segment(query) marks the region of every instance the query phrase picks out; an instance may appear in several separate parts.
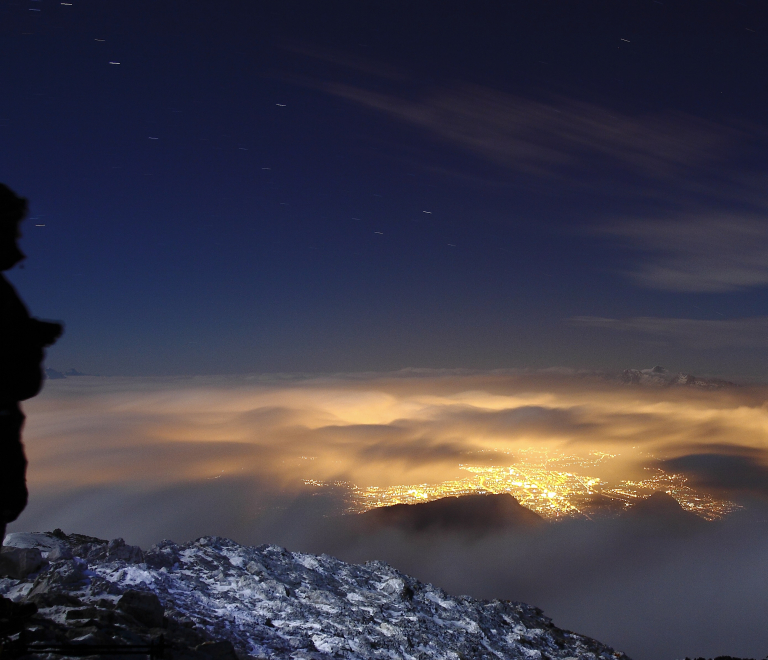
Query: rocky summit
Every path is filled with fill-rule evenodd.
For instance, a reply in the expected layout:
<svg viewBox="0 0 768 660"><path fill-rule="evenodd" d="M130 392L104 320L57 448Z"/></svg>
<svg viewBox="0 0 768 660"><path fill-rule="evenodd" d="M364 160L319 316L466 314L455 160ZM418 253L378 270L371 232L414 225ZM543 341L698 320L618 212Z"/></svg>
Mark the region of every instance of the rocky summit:
<svg viewBox="0 0 768 660"><path fill-rule="evenodd" d="M132 645L139 650L144 644L155 657L230 660L250 658L335 659L459 659L628 660L627 656L585 636L559 629L537 608L522 603L455 596L403 574L383 562L374 561L361 565L348 564L331 557L292 552L276 546L245 547L224 538L205 537L184 545L164 541L146 551L117 539L110 542L59 531L9 534L0 564L0 593L17 613L5 618L5 648L43 649L45 644Z"/></svg>

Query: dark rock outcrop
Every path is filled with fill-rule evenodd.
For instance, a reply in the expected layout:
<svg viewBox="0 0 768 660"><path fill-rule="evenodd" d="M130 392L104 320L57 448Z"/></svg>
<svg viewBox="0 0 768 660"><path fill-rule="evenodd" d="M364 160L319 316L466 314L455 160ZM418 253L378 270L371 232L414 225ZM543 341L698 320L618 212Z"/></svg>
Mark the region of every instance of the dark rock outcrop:
<svg viewBox="0 0 768 660"><path fill-rule="evenodd" d="M399 504L370 510L360 515L363 524L372 527L392 527L413 532L434 531L455 531L481 533L495 531L534 527L546 523L542 517L523 506L510 494L474 494L457 497L448 497L428 502L415 504Z"/></svg>
<svg viewBox="0 0 768 660"><path fill-rule="evenodd" d="M17 579L21 579L32 573L38 571L43 565L43 559L40 550L36 548L24 548L2 547L0 554L0 577L8 577Z"/></svg>

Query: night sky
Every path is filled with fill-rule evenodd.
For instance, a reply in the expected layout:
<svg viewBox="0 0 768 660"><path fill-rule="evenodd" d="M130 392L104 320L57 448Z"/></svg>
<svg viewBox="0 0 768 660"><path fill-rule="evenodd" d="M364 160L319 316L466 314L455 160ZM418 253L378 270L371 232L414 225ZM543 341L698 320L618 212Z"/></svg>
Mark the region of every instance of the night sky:
<svg viewBox="0 0 768 660"><path fill-rule="evenodd" d="M65 321L67 334L49 351L48 366L104 375L155 375L393 370L410 367L475 369L564 367L610 369L652 367L751 380L763 380L768 324L768 278L766 77L768 14L759 0L454 3L368 2L363 3L108 1L3 0L0 4L0 59L4 76L0 107L0 179L31 201L31 214L23 229L27 264L9 275L35 315Z"/></svg>
<svg viewBox="0 0 768 660"><path fill-rule="evenodd" d="M764 0L516 0L463 3L132 0L0 0L0 180L31 201L21 244L29 259L7 274L35 316L64 321L66 334L48 352L46 366L88 375L48 380L40 396L24 402L30 504L8 531L63 530L148 545L163 538L184 541L215 533L248 544L274 543L357 561L377 558L456 593L530 601L561 626L608 642L638 660L766 654L768 522L768 221L768 8ZM742 508L688 536L674 524L554 523L538 536L422 539L382 536L347 543L327 519L341 504L321 489L340 483L362 487L449 483L477 456L511 465L529 448L570 455L610 454L616 480L665 469ZM655 366L744 385L711 388L627 385L616 373Z"/></svg>

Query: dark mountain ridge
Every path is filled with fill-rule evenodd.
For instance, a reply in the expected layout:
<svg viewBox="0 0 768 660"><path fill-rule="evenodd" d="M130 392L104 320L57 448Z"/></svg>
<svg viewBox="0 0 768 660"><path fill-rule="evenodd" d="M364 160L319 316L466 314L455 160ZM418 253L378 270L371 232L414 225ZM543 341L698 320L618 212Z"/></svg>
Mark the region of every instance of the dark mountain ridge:
<svg viewBox="0 0 768 660"><path fill-rule="evenodd" d="M527 531L548 523L546 519L524 506L511 494L488 494L453 496L416 504L399 504L372 509L361 514L358 519L363 532L381 529L397 529L411 533L442 532L481 534L518 530ZM592 507L597 516L594 520L609 519L621 520L646 526L678 526L683 529L706 525L705 521L693 513L685 510L673 496L665 492L657 491L627 507L623 502L597 495ZM606 511L601 515L600 508Z"/></svg>
<svg viewBox="0 0 768 660"><path fill-rule="evenodd" d="M546 523L542 517L522 505L510 494L472 494L470 495L446 497L428 502L415 504L399 504L373 509L361 514L364 524L377 528L382 527L392 527L412 532L437 531L460 531L480 533L524 528L528 529Z"/></svg>

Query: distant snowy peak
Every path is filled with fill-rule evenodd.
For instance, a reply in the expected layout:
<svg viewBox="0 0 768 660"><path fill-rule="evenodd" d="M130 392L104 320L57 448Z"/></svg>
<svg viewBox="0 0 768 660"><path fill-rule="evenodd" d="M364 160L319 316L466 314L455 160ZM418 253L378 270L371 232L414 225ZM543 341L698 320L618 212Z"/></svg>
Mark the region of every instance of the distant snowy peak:
<svg viewBox="0 0 768 660"><path fill-rule="evenodd" d="M721 379L699 377L681 372L673 373L659 365L649 369L625 369L619 377L620 382L625 384L658 387L666 387L685 386L706 389L718 389L728 387L736 387L735 383Z"/></svg>
<svg viewBox="0 0 768 660"><path fill-rule="evenodd" d="M99 604L107 595L113 599L130 590L151 591L158 597L167 617L233 643L239 655L267 659L292 658L296 660L366 659L409 660L513 659L566 660L629 660L626 656L590 638L559 629L537 608L511 601L483 601L464 596L453 596L401 573L385 563L376 561L360 565L348 564L327 555L318 556L289 551L276 546L245 547L219 537L205 537L181 546L166 540L145 552L117 541L99 541L60 534L10 534L6 544L38 548L49 557L49 568L30 583L6 581L3 591L15 599L35 590L65 590L81 602ZM52 615L66 617L60 606Z"/></svg>

